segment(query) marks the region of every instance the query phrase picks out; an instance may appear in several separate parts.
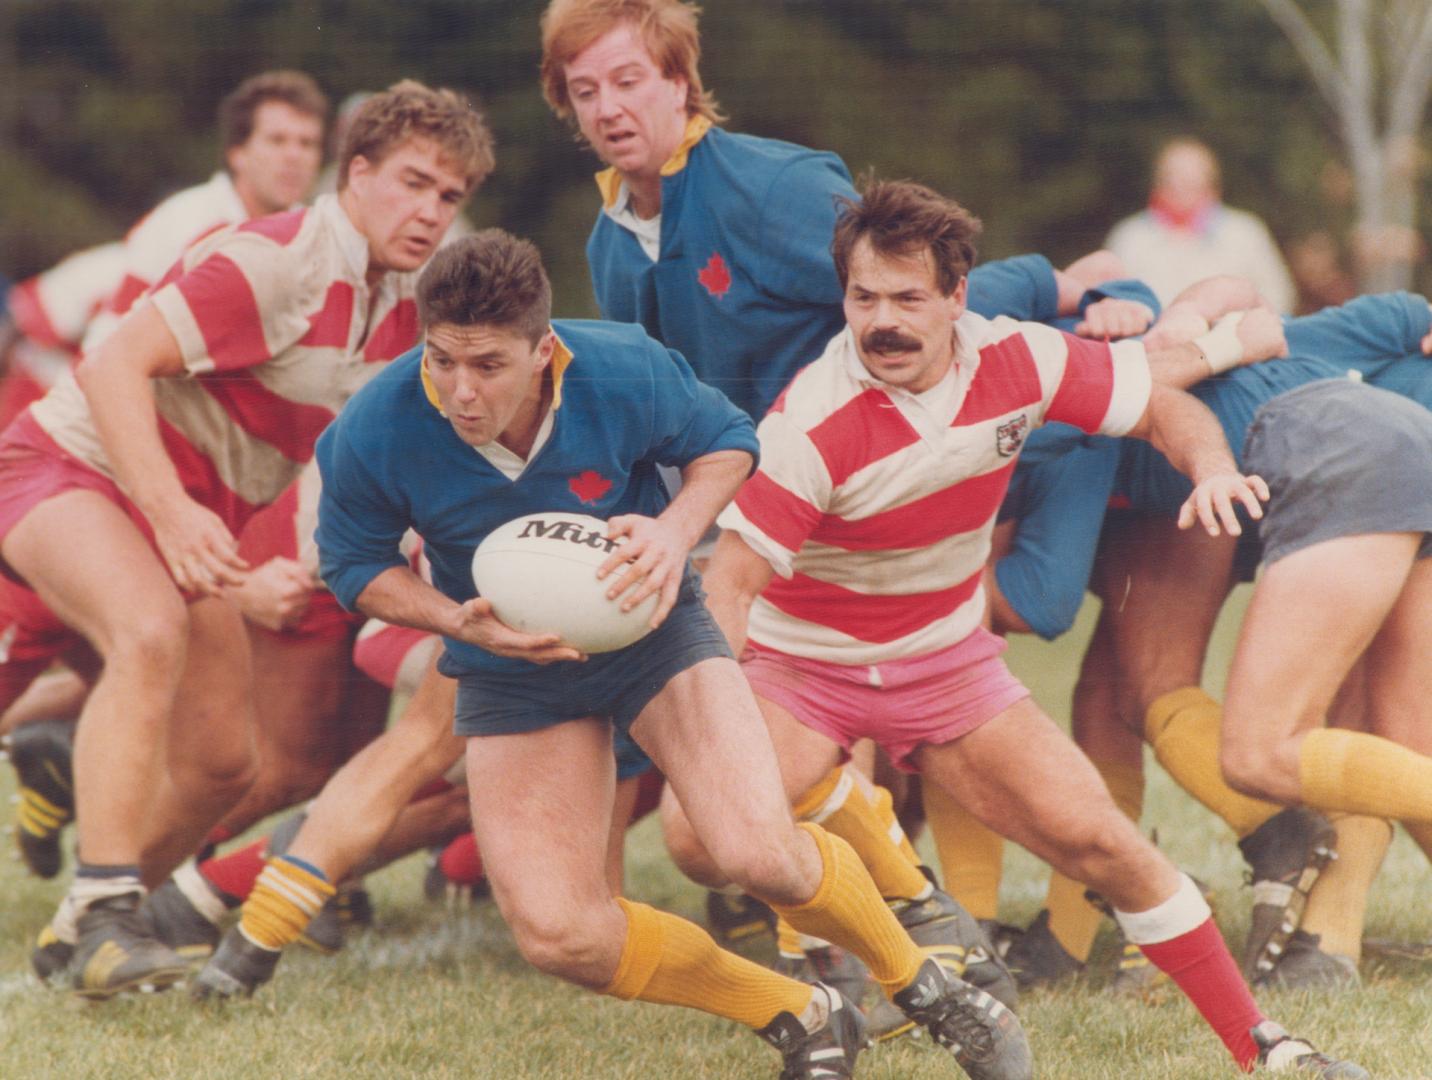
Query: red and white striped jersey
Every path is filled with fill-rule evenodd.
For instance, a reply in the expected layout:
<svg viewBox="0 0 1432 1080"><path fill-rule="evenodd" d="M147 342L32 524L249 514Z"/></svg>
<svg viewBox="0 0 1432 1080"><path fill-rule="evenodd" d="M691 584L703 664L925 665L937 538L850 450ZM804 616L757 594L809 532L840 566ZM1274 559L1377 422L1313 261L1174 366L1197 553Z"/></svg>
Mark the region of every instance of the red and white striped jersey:
<svg viewBox="0 0 1432 1080"><path fill-rule="evenodd" d="M116 326L122 316L166 273L185 250L200 239L225 227L245 221L249 215L228 174L221 169L205 183L181 190L162 201L131 228L125 239L123 272L84 336L84 349L91 349Z"/></svg>
<svg viewBox="0 0 1432 1080"><path fill-rule="evenodd" d="M752 606L748 628L751 641L793 655L852 665L874 664L954 646L979 625L985 604L981 579L996 515L1026 436L1039 423L1062 420L1091 433L1122 435L1139 420L1148 402L1152 382L1141 343L1101 343L1073 337L1039 324L965 313L955 324L954 385L915 396L875 380L860 362L849 327L831 341L822 357L798 373L759 427L762 466L719 517L720 527L738 532L778 573Z"/></svg>
<svg viewBox="0 0 1432 1080"><path fill-rule="evenodd" d="M123 243L114 242L82 250L65 258L49 269L16 285L6 300L17 329L31 342L39 347L77 355L87 327L123 278L126 259Z"/></svg>
<svg viewBox="0 0 1432 1080"><path fill-rule="evenodd" d="M162 440L189 494L238 530L255 508L274 501L312 457L315 439L342 406L381 366L417 342L416 274L386 274L372 291L366 283L369 245L331 195L310 209L284 212L230 227L190 247L149 296L178 342L188 376L153 381ZM84 397L71 376L31 409L37 421L64 450L113 477Z"/></svg>

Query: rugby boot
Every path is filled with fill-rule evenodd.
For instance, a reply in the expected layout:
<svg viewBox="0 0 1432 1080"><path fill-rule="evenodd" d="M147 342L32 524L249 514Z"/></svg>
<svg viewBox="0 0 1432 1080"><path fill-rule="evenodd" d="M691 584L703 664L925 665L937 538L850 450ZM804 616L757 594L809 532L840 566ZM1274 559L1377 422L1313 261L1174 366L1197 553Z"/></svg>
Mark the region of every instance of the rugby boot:
<svg viewBox="0 0 1432 1080"><path fill-rule="evenodd" d="M77 921L79 936L71 964L74 991L79 996L100 1001L131 989L146 992L165 989L185 976L189 966L179 955L154 937L140 911L141 893L132 892L95 901L82 912Z"/></svg>
<svg viewBox="0 0 1432 1080"><path fill-rule="evenodd" d="M930 896L922 900L896 900L889 904L898 920L921 949L939 961L950 974L990 994L1012 1009L1017 1005L1018 991L1014 978L976 920L949 894L936 887Z"/></svg>
<svg viewBox="0 0 1432 1080"><path fill-rule="evenodd" d="M1147 958L1142 949L1119 934L1120 950L1113 977L1108 986L1109 993L1117 995L1150 1000L1173 985L1172 980Z"/></svg>
<svg viewBox="0 0 1432 1080"><path fill-rule="evenodd" d="M1277 1022L1266 1020L1249 1031L1259 1050L1257 1065L1268 1072L1294 1073L1329 1080L1370 1080L1370 1073L1354 1063L1338 1060L1317 1051L1307 1041L1292 1037Z"/></svg>
<svg viewBox="0 0 1432 1080"><path fill-rule="evenodd" d="M30 956L32 967L41 980L48 983L58 981L68 970L74 956L75 946L60 939L51 923L47 923L39 933Z"/></svg>
<svg viewBox="0 0 1432 1080"><path fill-rule="evenodd" d="M937 1044L951 1053L972 1080L1032 1080L1032 1052L1022 1027L1012 1011L989 994L949 975L935 959L929 958L923 963L912 982L892 996L892 1001L911 1019L928 1030Z"/></svg>
<svg viewBox="0 0 1432 1080"><path fill-rule="evenodd" d="M15 835L22 860L34 875L47 879L55 877L62 868L61 836L64 826L74 819L72 768L73 721L48 720L20 726L8 738L9 757L17 772L18 788Z"/></svg>
<svg viewBox="0 0 1432 1080"><path fill-rule="evenodd" d="M776 917L772 909L761 901L748 895L728 895L713 890L708 891L706 905L708 929L719 942L726 945L774 932Z"/></svg>
<svg viewBox="0 0 1432 1080"><path fill-rule="evenodd" d="M1020 989L1025 990L1053 984L1081 973L1085 965L1066 951L1049 928L1050 912L1046 909L1040 911L1029 927L1011 939L1003 959Z"/></svg>
<svg viewBox="0 0 1432 1080"><path fill-rule="evenodd" d="M857 956L838 946L828 944L807 949L799 958L780 953L772 967L779 973L808 984L822 984L833 988L857 1006L863 1001L870 979L868 969Z"/></svg>
<svg viewBox="0 0 1432 1080"><path fill-rule="evenodd" d="M337 888L335 893L311 920L298 939L299 944L325 955L335 954L343 948L348 927L372 926L373 914L370 896L358 880L345 879Z"/></svg>
<svg viewBox="0 0 1432 1080"><path fill-rule="evenodd" d="M830 1010L823 1026L809 1033L798 1018L787 1010L782 1012L756 1034L782 1052L783 1062L779 1080L846 1080L853 1077L856 1057L866 1044L864 1020L859 1009L832 988L817 984L814 992L827 994Z"/></svg>
<svg viewBox="0 0 1432 1080"><path fill-rule="evenodd" d="M190 993L195 1000L251 996L257 988L272 979L282 951L265 948L254 943L236 926L225 933L215 953L195 977Z"/></svg>
<svg viewBox="0 0 1432 1080"><path fill-rule="evenodd" d="M1357 988L1361 982L1356 963L1350 957L1327 953L1320 948L1321 936L1298 930L1292 934L1272 970L1262 977L1256 985L1292 989L1304 989L1328 991Z"/></svg>
<svg viewBox="0 0 1432 1080"><path fill-rule="evenodd" d="M168 946L177 954L192 963L201 962L212 954L220 939L220 929L201 912L171 877L148 895L141 906L141 911L154 937ZM205 887L213 888L205 882Z"/></svg>
<svg viewBox="0 0 1432 1080"><path fill-rule="evenodd" d="M1326 817L1316 811L1302 807L1290 807L1279 812L1238 843L1249 868L1249 880L1253 889L1253 905L1242 960L1245 978L1256 983L1271 971L1298 926L1310 891L1322 870L1335 858L1336 831Z"/></svg>

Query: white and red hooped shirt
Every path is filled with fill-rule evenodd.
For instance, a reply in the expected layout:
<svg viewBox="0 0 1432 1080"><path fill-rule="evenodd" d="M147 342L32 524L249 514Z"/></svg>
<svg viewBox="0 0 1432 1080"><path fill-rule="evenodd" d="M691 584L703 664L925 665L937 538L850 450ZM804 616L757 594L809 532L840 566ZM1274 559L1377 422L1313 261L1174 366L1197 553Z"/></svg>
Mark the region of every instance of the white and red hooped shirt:
<svg viewBox="0 0 1432 1080"><path fill-rule="evenodd" d="M796 656L858 666L924 654L956 644L980 624L985 601L981 580L996 514L1028 431L1045 422L1064 421L1091 433L1123 435L1140 419L1149 399L1151 380L1142 344L1095 342L1003 317L990 320L968 312L957 319L955 364L945 383L916 396L878 381L861 365L849 327L836 336L818 360L799 372L759 427L761 467L717 520L720 527L737 532L778 572L750 609L750 640Z"/></svg>
<svg viewBox="0 0 1432 1080"><path fill-rule="evenodd" d="M162 439L187 491L237 531L255 509L275 500L312 456L315 439L352 394L383 365L417 341L416 274L387 273L373 291L366 285L369 246L333 196L324 196L313 207L255 219L218 232L190 247L153 290L151 299L180 345L187 375L153 381ZM62 449L99 471L113 477L84 397L71 375L31 408L35 419Z"/></svg>

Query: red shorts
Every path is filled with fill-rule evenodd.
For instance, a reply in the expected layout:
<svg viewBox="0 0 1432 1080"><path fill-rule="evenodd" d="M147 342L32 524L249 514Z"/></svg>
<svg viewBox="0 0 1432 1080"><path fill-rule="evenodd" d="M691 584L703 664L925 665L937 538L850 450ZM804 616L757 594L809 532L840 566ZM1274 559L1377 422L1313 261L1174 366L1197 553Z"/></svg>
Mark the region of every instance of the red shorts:
<svg viewBox="0 0 1432 1080"><path fill-rule="evenodd" d="M84 644L83 637L70 629L55 616L33 591L0 575L0 712L7 708L42 674L57 660Z"/></svg>
<svg viewBox="0 0 1432 1080"><path fill-rule="evenodd" d="M868 666L844 665L792 656L750 642L741 666L756 694L788 710L806 727L823 734L847 750L859 739L872 738L903 771L916 771L908 759L922 745L937 745L958 739L1030 695L1028 691L1008 670L1001 656L1008 643L980 627L954 646L921 656Z"/></svg>
<svg viewBox="0 0 1432 1080"><path fill-rule="evenodd" d="M154 538L148 522L111 479L67 453L48 435L27 409L0 436L0 542L36 506L53 497L71 490L89 490L101 494L126 513L153 548ZM0 570L14 578L14 573L0 559Z"/></svg>

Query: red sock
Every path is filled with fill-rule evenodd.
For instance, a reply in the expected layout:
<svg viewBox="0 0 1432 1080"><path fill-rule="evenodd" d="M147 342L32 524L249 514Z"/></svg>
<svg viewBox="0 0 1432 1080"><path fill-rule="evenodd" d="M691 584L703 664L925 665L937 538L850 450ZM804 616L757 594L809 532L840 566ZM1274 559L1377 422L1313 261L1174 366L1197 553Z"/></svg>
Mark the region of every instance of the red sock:
<svg viewBox="0 0 1432 1080"><path fill-rule="evenodd" d="M211 885L227 898L242 901L248 897L258 877L266 865L263 853L267 843L266 838L254 842L226 855L209 859L198 865L199 872Z"/></svg>
<svg viewBox="0 0 1432 1080"><path fill-rule="evenodd" d="M485 875L481 858L472 832L467 832L456 838L448 844L439 858L438 866L446 877L455 884L472 886L483 880Z"/></svg>
<svg viewBox="0 0 1432 1080"><path fill-rule="evenodd" d="M664 775L653 767L641 776L636 800L628 827L635 824L659 806L664 782Z"/></svg>
<svg viewBox="0 0 1432 1080"><path fill-rule="evenodd" d="M1211 917L1192 930L1163 942L1141 945L1142 950L1152 963L1172 978L1224 1043L1244 1071L1251 1071L1258 1052L1249 1031L1265 1019Z"/></svg>

